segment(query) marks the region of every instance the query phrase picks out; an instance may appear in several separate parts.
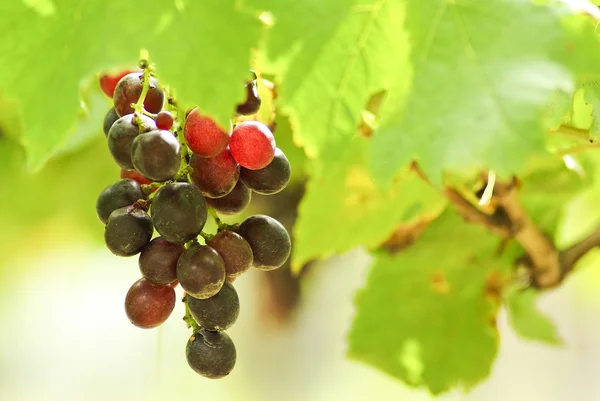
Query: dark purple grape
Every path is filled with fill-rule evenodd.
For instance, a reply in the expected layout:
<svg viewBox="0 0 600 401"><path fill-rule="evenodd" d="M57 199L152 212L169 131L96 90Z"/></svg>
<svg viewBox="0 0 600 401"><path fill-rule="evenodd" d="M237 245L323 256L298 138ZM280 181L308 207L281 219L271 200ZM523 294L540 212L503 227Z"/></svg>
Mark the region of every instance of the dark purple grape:
<svg viewBox="0 0 600 401"><path fill-rule="evenodd" d="M230 280L234 279L250 268L253 262L253 256L251 247L245 239L235 232L226 230L218 233L208 242L208 245L217 251L224 260L227 279Z"/></svg>
<svg viewBox="0 0 600 401"><path fill-rule="evenodd" d="M146 116L140 116L143 125L139 127L133 114L128 114L118 119L112 126L109 131L108 138L108 147L116 163L121 167L128 170L133 170L134 167L131 156L131 150L134 139L141 133L156 129L154 120Z"/></svg>
<svg viewBox="0 0 600 401"><path fill-rule="evenodd" d="M129 206L117 209L110 215L107 223L104 236L106 245L115 255L122 256L131 256L138 253L150 242L153 232L152 222L149 216L142 210L133 206Z"/></svg>
<svg viewBox="0 0 600 401"><path fill-rule="evenodd" d="M273 270L283 265L288 258L291 252L291 241L289 235L283 225L273 218L265 215L255 215L249 217L241 223L236 231L249 243L253 253L253 265L260 270Z"/></svg>
<svg viewBox="0 0 600 401"><path fill-rule="evenodd" d="M226 281L219 292L215 295L206 299L198 299L188 295L186 297L189 309L196 322L203 328L207 330L225 330L234 324L238 317L240 308L239 297L234 287Z"/></svg>
<svg viewBox="0 0 600 401"><path fill-rule="evenodd" d="M159 284L164 285L172 283L177 280L177 263L180 256L185 251L185 247L181 244L171 243L161 237L157 237L152 240L141 252L139 260L139 267L143 277L155 284Z"/></svg>
<svg viewBox="0 0 600 401"><path fill-rule="evenodd" d="M239 104L236 108L236 112L241 115L251 115L257 113L261 105L261 99L258 93L257 81L255 80L246 83L246 100L244 104Z"/></svg>
<svg viewBox="0 0 600 401"><path fill-rule="evenodd" d="M146 199L146 196L142 190L140 185L137 181L130 179L123 179L105 188L100 194L97 200L96 207L96 211L99 218L102 223L106 224L111 213L117 209L131 205L139 199Z"/></svg>
<svg viewBox="0 0 600 401"><path fill-rule="evenodd" d="M209 298L217 294L223 285L226 275L224 261L216 250L208 246L195 244L185 251L179 259L177 266L177 277L182 288L191 296L200 299L204 299Z"/></svg>
<svg viewBox="0 0 600 401"><path fill-rule="evenodd" d="M223 331L210 331L202 329L193 334L188 341L186 348L186 356L189 366L197 373L207 378L216 379L226 376L233 370L236 362L236 350L233 342L229 336Z"/></svg>
<svg viewBox="0 0 600 401"><path fill-rule="evenodd" d="M249 188L240 180L229 194L220 198L206 198L207 205L215 209L220 213L226 215L231 215L240 213L247 207L251 200L251 196L252 194Z"/></svg>
<svg viewBox="0 0 600 401"><path fill-rule="evenodd" d="M157 114L156 119L156 124L158 128L158 129L165 130L170 130L172 127L174 123L174 118L172 114L168 111L162 111Z"/></svg>
<svg viewBox="0 0 600 401"><path fill-rule="evenodd" d="M109 131L115 121L119 119L119 117L116 112L113 106L112 108L110 108L105 116L103 123L103 131L106 137L107 136L108 136Z"/></svg>
<svg viewBox="0 0 600 401"><path fill-rule="evenodd" d="M176 300L175 290L170 285L157 285L143 278L134 283L129 290L126 296L125 303L125 309L128 319L136 326L142 328L153 328L158 326L165 322L173 311Z"/></svg>
<svg viewBox="0 0 600 401"><path fill-rule="evenodd" d="M134 138L131 150L131 156L135 169L143 175L153 181L158 182L166 181L174 177L179 170L181 162L181 148L178 141L170 131L162 130L154 130Z"/></svg>
<svg viewBox="0 0 600 401"><path fill-rule="evenodd" d="M194 170L189 174L192 181L201 191L206 197L217 198L225 196L232 191L238 181L240 173L240 166L233 158L228 149L224 149L221 153L214 157L210 158L204 158L196 155L192 155L189 165Z"/></svg>
<svg viewBox="0 0 600 401"><path fill-rule="evenodd" d="M152 220L157 231L169 242L184 243L196 238L202 230L206 222L207 216L207 209L205 201L199 189L192 184L181 182L167 184L158 191L152 201L151 210Z"/></svg>
<svg viewBox="0 0 600 401"><path fill-rule="evenodd" d="M138 101L143 89L142 83L143 73L134 72L126 75L119 81L115 89L113 97L114 105L116 112L120 116L135 112L130 105ZM164 103L164 91L159 88L157 79L150 77L150 87L144 101L144 109L150 113L156 114L161 111Z"/></svg>
<svg viewBox="0 0 600 401"><path fill-rule="evenodd" d="M274 159L265 168L257 170L250 170L242 167L240 178L251 190L260 194L267 195L275 194L284 189L290 180L291 176L291 166L285 154L278 148L276 147Z"/></svg>

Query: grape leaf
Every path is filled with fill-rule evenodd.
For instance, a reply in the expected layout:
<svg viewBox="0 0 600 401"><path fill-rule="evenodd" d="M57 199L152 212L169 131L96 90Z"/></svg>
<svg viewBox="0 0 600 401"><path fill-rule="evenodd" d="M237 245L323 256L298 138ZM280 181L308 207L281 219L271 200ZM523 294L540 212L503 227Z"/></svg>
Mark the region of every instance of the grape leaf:
<svg viewBox="0 0 600 401"><path fill-rule="evenodd" d="M597 81L593 81L584 85L584 97L587 103L589 103L592 107L592 122L590 128L590 134L592 138L597 140L600 135L600 85Z"/></svg>
<svg viewBox="0 0 600 401"><path fill-rule="evenodd" d="M431 0L407 3L406 27L414 45L411 57L415 73L411 94L404 109L398 109L395 117L388 120L374 136L371 169L380 183L389 183L398 169L414 157L433 182L440 185L444 169L462 170L489 167L503 175L517 173L531 155L545 153L543 117L545 110L555 91L573 92L574 78L594 74L600 62L598 42L593 32L593 21L586 16L575 16L573 11L561 4L544 5L534 4L528 0L490 0L486 2Z"/></svg>
<svg viewBox="0 0 600 401"><path fill-rule="evenodd" d="M467 224L452 210L447 210L444 214L430 224L415 244L395 255L378 254L365 285L356 298L356 316L349 335L349 356L372 365L412 386L425 387L435 395L458 385L469 389L488 375L499 347L495 319L499 304L498 294L506 273L512 266L513 251L497 256L499 240L481 227Z"/></svg>
<svg viewBox="0 0 600 401"><path fill-rule="evenodd" d="M404 14L402 2L381 0L346 0L329 2L318 0L311 0L290 2L277 0L254 0L258 7L269 9L275 16L274 26L269 30L264 49L271 64L265 65L278 75L279 107L288 116L294 129L294 143L304 147L307 154L317 164L322 161L319 156L329 157L329 150L345 146L346 142L357 133L362 111L372 95L393 85L398 93L406 93L410 79L410 67L408 63L408 39L402 27Z"/></svg>
<svg viewBox="0 0 600 401"><path fill-rule="evenodd" d="M54 152L64 144L73 130L79 108L80 80L101 70L121 66L132 66L137 60L141 48L149 49L151 60L157 63L159 77L177 89L179 99L194 102L225 125L236 105L245 95L243 81L248 75L250 50L257 42L262 28L257 16L242 10L235 0L209 0L200 2L126 1L107 1L103 0L47 2L8 0L0 2L0 31L7 33L0 37L0 90L7 100L18 102L23 126L22 140L28 154L28 166L33 169L39 168Z"/></svg>
<svg viewBox="0 0 600 401"><path fill-rule="evenodd" d="M420 216L435 215L442 211L446 203L445 198L415 174L407 170L400 175L393 186L385 190L378 189L369 175L365 160L367 140L357 136L348 145L344 152L334 159L325 160L323 174L308 181L306 192L298 210L299 216L294 228L295 240L293 255L292 268L297 271L307 261L313 258L329 256L335 253L341 253L360 245L370 248L377 246L386 239L398 224L409 221Z"/></svg>
<svg viewBox="0 0 600 401"><path fill-rule="evenodd" d="M549 319L537 309L535 304L539 294L533 289L522 291L516 289L512 289L506 292L504 297L510 323L519 336L526 339L539 341L554 345L560 345L562 342L557 333L554 325Z"/></svg>

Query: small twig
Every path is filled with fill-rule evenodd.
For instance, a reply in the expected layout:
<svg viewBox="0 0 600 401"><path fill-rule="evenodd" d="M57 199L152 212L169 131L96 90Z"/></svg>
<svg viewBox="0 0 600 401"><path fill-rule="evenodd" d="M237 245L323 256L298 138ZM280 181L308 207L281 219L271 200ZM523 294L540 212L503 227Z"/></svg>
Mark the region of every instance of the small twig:
<svg viewBox="0 0 600 401"><path fill-rule="evenodd" d="M560 252L560 259L562 271L562 276L564 277L574 269L576 263L586 254L592 249L596 247L600 247L600 227L597 227L596 230L591 233L586 237Z"/></svg>
<svg viewBox="0 0 600 401"><path fill-rule="evenodd" d="M185 314L183 318L184 322L185 321L188 328L192 328L194 332L199 331L200 327L191 314L188 304L187 299L188 294L183 297L183 301L185 305Z"/></svg>
<svg viewBox="0 0 600 401"><path fill-rule="evenodd" d="M590 134L589 130L583 129L562 124L555 130L550 130L550 134L562 135L563 136L588 142L590 142Z"/></svg>
<svg viewBox="0 0 600 401"><path fill-rule="evenodd" d="M584 144L571 147L564 149L561 150L555 153L557 155L563 157L567 155L579 153L584 152L591 149L600 148L600 143L587 143L589 144Z"/></svg>
<svg viewBox="0 0 600 401"><path fill-rule="evenodd" d="M510 237L512 233L511 222L505 214L501 210L497 210L494 214L490 215L486 214L478 209L468 201L456 190L452 188L445 188L445 194L448 199L456 208L458 212L466 221L484 226L491 232L502 237Z"/></svg>

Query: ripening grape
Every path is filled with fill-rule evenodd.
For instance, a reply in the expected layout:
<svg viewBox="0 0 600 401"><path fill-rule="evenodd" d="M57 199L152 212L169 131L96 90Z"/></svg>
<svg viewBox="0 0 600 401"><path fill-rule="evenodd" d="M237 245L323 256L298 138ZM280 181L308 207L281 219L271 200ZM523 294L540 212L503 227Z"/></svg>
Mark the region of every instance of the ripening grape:
<svg viewBox="0 0 600 401"><path fill-rule="evenodd" d="M138 172L134 170L131 170L121 169L120 176L120 178L124 179L127 178L132 179L136 181L141 184L150 184L153 182L152 181L143 176Z"/></svg>
<svg viewBox="0 0 600 401"><path fill-rule="evenodd" d="M186 118L184 128L184 136L190 150L195 154L202 157L214 157L223 151L229 143L230 137L229 133L225 131L214 121L209 117L201 115L198 108L194 108Z"/></svg>
<svg viewBox="0 0 600 401"><path fill-rule="evenodd" d="M107 136L108 136L110 129L115 122L115 121L119 119L119 117L116 112L113 106L108 111L103 121L103 131L106 137Z"/></svg>
<svg viewBox="0 0 600 401"><path fill-rule="evenodd" d="M106 225L104 237L106 245L115 255L122 256L131 256L140 252L150 241L153 233L152 221L146 212L134 206L128 206L122 208L116 209L110 216Z"/></svg>
<svg viewBox="0 0 600 401"><path fill-rule="evenodd" d="M240 166L233 158L227 147L219 155L209 158L203 158L193 154L188 165L194 170L189 174L192 181L201 191L206 197L217 198L225 196L232 191L238 181L240 173Z"/></svg>
<svg viewBox="0 0 600 401"><path fill-rule="evenodd" d="M163 130L170 130L172 127L174 123L174 118L172 114L168 111L163 110L158 113L156 119L156 124L158 129Z"/></svg>
<svg viewBox="0 0 600 401"><path fill-rule="evenodd" d="M177 265L177 277L182 288L190 295L196 298L201 299L209 298L217 294L223 285L226 275L224 262L218 252L209 246L194 244L181 255Z"/></svg>
<svg viewBox="0 0 600 401"><path fill-rule="evenodd" d="M131 179L123 179L105 188L100 194L97 200L96 207L96 211L99 218L102 223L106 224L112 212L120 208L131 205L139 199L146 199L146 196L143 192L139 183Z"/></svg>
<svg viewBox="0 0 600 401"><path fill-rule="evenodd" d="M224 261L227 279L231 280L237 277L250 268L253 262L253 256L251 247L243 237L232 231L225 230L218 233L208 242L208 245L217 251Z"/></svg>
<svg viewBox="0 0 600 401"><path fill-rule="evenodd" d="M187 342L186 351L186 356L189 366L197 373L207 378L216 379L226 376L233 370L236 362L236 350L233 342L229 336L223 331L211 331L200 329L193 334Z"/></svg>
<svg viewBox="0 0 600 401"><path fill-rule="evenodd" d="M175 137L170 131L162 130L154 130L141 135L137 136L132 143L131 154L132 161L136 170L146 177L156 182L166 181L174 177L179 170L181 162L181 148L179 143Z"/></svg>
<svg viewBox="0 0 600 401"><path fill-rule="evenodd" d="M125 309L128 319L136 326L142 328L153 328L158 326L165 322L173 311L176 300L175 290L170 285L157 285L143 278L134 283L130 288L126 296L125 303Z"/></svg>
<svg viewBox="0 0 600 401"><path fill-rule="evenodd" d="M202 230L206 222L207 216L207 210L206 203L199 189L192 184L181 182L167 184L158 191L152 201L151 210L152 220L157 231L168 241L178 243L185 243L197 237Z"/></svg>
<svg viewBox="0 0 600 401"><path fill-rule="evenodd" d="M108 146L112 156L115 161L121 168L133 171L134 167L131 156L131 149L134 139L141 133L147 132L156 128L154 120L144 115L140 116L142 123L140 127L137 122L136 117L132 114L128 114L118 119L112 126L109 131L108 140Z"/></svg>
<svg viewBox="0 0 600 401"><path fill-rule="evenodd" d="M248 242L252 250L253 256L253 266L261 270L273 270L283 265L289 257L291 250L291 241L288 233L281 223L269 216L263 215L255 215L249 217L241 223L236 231Z"/></svg>
<svg viewBox="0 0 600 401"><path fill-rule="evenodd" d="M245 121L235 126L233 130L230 142L230 151L234 158L241 166L251 170L257 170L266 167L273 159L276 147L273 135L269 128L263 123L256 121Z"/></svg>
<svg viewBox="0 0 600 401"><path fill-rule="evenodd" d="M219 292L215 295L206 299L197 299L191 296L187 295L186 300L191 314L198 324L203 328L207 330L225 330L234 324L238 317L240 308L240 304L237 292L231 283L225 282Z"/></svg>
<svg viewBox="0 0 600 401"><path fill-rule="evenodd" d="M112 73L108 73L102 74L99 78L99 84L101 89L109 98L113 98L114 92L117 85L120 80L125 76L136 71L132 69L127 69Z"/></svg>
<svg viewBox="0 0 600 401"><path fill-rule="evenodd" d="M216 209L219 213L227 215L232 215L240 213L247 207L251 200L252 191L240 180L229 194L220 198L206 198L206 202L209 207Z"/></svg>
<svg viewBox="0 0 600 401"><path fill-rule="evenodd" d="M258 93L257 82L258 81L254 80L246 83L246 100L244 104L239 104L236 108L236 113L243 115L249 115L256 114L260 108L261 104L261 100Z"/></svg>
<svg viewBox="0 0 600 401"><path fill-rule="evenodd" d="M260 194L267 195L275 194L284 189L290 180L291 176L291 166L285 154L278 148L276 148L273 160L264 168L257 170L251 170L244 168L241 169L240 179L244 182L244 184L254 191Z"/></svg>
<svg viewBox="0 0 600 401"><path fill-rule="evenodd" d="M135 112L130 104L136 103L141 95L143 87L142 84L143 73L139 72L135 72L126 75L118 82L113 95L114 106L119 116L123 116ZM158 81L152 77L150 79L150 87L146 95L144 102L144 109L149 112L155 114L161 111L164 103L164 92L158 85Z"/></svg>
<svg viewBox="0 0 600 401"><path fill-rule="evenodd" d="M145 246L140 255L139 260L139 267L143 277L155 284L159 284L164 285L172 283L177 280L177 263L179 258L185 250L184 245L169 242L160 236L152 240Z"/></svg>

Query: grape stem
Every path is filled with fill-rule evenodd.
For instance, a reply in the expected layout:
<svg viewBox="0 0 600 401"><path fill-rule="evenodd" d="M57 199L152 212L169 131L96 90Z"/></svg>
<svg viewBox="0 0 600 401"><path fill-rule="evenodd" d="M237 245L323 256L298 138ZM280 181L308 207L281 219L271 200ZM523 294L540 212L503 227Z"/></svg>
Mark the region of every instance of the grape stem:
<svg viewBox="0 0 600 401"><path fill-rule="evenodd" d="M204 239L206 243L210 242L214 237L214 235L207 233L203 231L199 234L203 239Z"/></svg>
<svg viewBox="0 0 600 401"><path fill-rule="evenodd" d="M590 138L590 134L589 130L587 130L563 124L559 126L556 130L551 130L550 133L553 134L560 135L571 138L593 143L594 141Z"/></svg>
<svg viewBox="0 0 600 401"><path fill-rule="evenodd" d="M146 97L150 87L151 69L149 66L144 66L147 67L143 69L142 86L142 91L136 103L132 103L131 106L134 110L136 121L141 124L142 121L140 117L141 115L145 114L144 103Z"/></svg>
<svg viewBox="0 0 600 401"><path fill-rule="evenodd" d="M235 227L235 225L232 225L224 223L219 217L215 208L208 208L208 211L211 216L214 220L218 227L218 231L233 230Z"/></svg>
<svg viewBox="0 0 600 401"><path fill-rule="evenodd" d="M185 305L185 314L183 318L184 322L185 321L188 328L192 328L193 332L199 331L200 327L191 314L188 304L187 299L187 295L185 295L183 299L183 301Z"/></svg>

